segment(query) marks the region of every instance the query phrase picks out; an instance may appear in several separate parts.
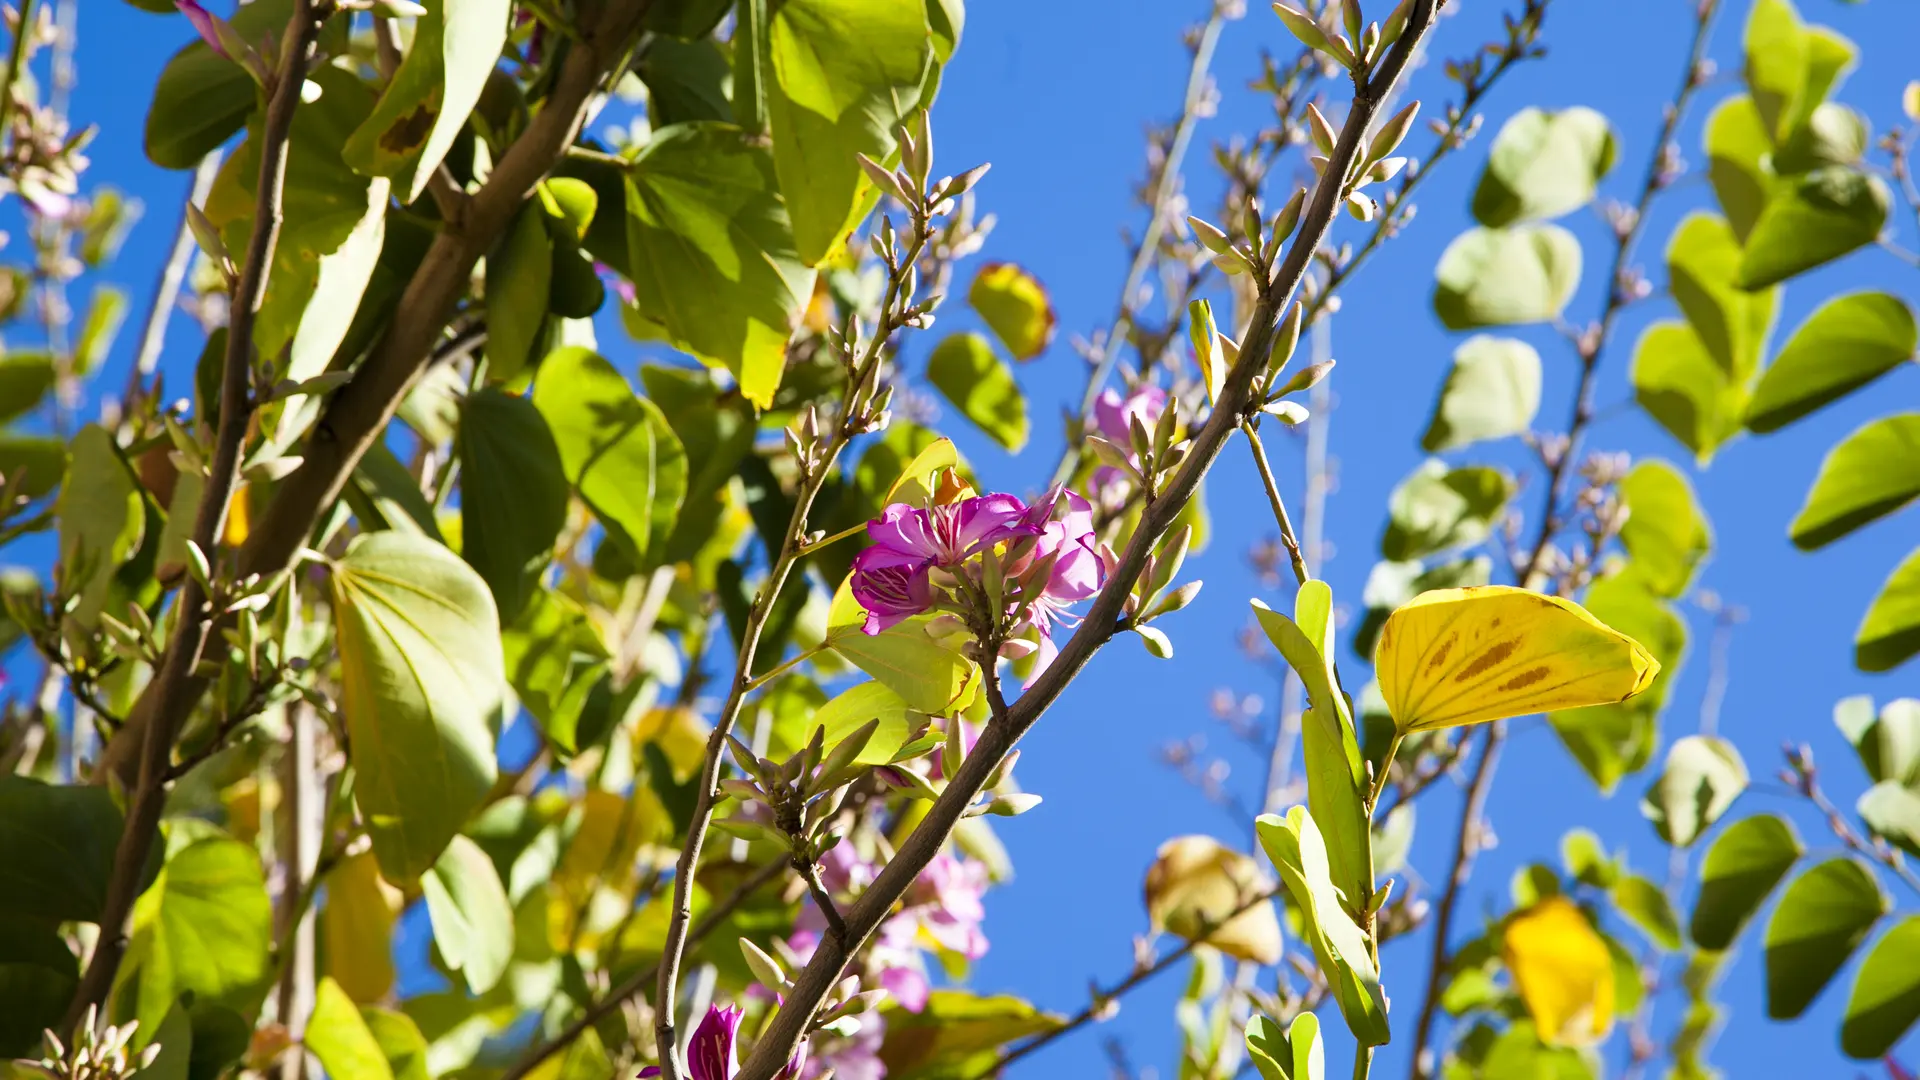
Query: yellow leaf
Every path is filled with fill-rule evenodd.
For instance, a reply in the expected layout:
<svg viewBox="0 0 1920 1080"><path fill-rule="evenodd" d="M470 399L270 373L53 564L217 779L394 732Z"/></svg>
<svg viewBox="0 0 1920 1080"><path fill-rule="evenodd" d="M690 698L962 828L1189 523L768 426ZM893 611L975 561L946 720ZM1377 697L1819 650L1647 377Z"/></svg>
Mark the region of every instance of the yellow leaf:
<svg viewBox="0 0 1920 1080"><path fill-rule="evenodd" d="M1659 662L1634 639L1611 628L1573 602L1507 585L1427 591L1393 613L1384 624L1376 651L1376 673L1383 697L1402 734L1522 715L1623 701L1645 690L1659 671Z"/></svg>
<svg viewBox="0 0 1920 1080"><path fill-rule="evenodd" d="M1541 1038L1548 1045L1592 1045L1605 1038L1612 1028L1615 993L1613 960L1606 945L1577 906L1563 896L1551 896L1510 918L1503 936L1503 957Z"/></svg>
<svg viewBox="0 0 1920 1080"><path fill-rule="evenodd" d="M1209 404L1216 403L1224 387L1225 376L1233 360L1226 355L1226 346L1217 330L1209 301L1195 300L1189 304L1189 336L1208 396Z"/></svg>
<svg viewBox="0 0 1920 1080"><path fill-rule="evenodd" d="M641 844L653 825L640 790L633 801L614 793L592 789L584 795L579 823L551 879L553 903L549 907L549 925L554 940L590 946L599 940L596 932L606 929L594 917L593 904L603 889L624 890L635 872Z"/></svg>
<svg viewBox="0 0 1920 1080"><path fill-rule="evenodd" d="M1019 266L1009 263L989 263L980 268L969 290L968 301L1017 360L1024 362L1036 358L1046 349L1055 332L1056 316L1047 292L1038 280Z"/></svg>
<svg viewBox="0 0 1920 1080"><path fill-rule="evenodd" d="M1204 934L1206 943L1233 957L1265 965L1277 964L1282 954L1282 933L1273 904L1267 899L1233 916L1245 902L1268 892L1275 886L1251 857L1202 834L1173 838L1162 845L1146 877L1145 898L1151 925L1191 940Z"/></svg>
<svg viewBox="0 0 1920 1080"><path fill-rule="evenodd" d="M326 944L326 972L355 1003L373 1003L385 997L394 982L395 972L391 954L392 931L402 895L380 878L377 859L368 851L345 858L326 878L326 905L321 911L322 939Z"/></svg>
<svg viewBox="0 0 1920 1080"><path fill-rule="evenodd" d="M927 504L936 482L935 478L942 470L962 468L964 464L950 439L941 438L927 446L909 463L889 490L884 500L884 504L905 503L918 507Z"/></svg>
<svg viewBox="0 0 1920 1080"><path fill-rule="evenodd" d="M633 731L633 741L637 753L643 753L647 743L657 743L670 764L674 783L686 783L703 763L706 745L711 728L692 708L676 707L656 707L643 715Z"/></svg>

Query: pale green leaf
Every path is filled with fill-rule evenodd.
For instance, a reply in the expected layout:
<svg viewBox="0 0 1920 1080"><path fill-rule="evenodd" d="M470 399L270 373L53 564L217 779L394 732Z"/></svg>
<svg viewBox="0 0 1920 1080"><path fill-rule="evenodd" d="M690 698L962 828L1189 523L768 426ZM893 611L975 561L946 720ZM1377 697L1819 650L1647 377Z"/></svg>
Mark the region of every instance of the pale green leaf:
<svg viewBox="0 0 1920 1080"><path fill-rule="evenodd" d="M880 724L855 760L856 764L875 765L888 763L912 735L912 725L907 700L881 682L868 682L855 685L831 699L817 710L807 728L808 738L816 727L823 729L823 747L828 753L843 740L869 722L878 720Z"/></svg>
<svg viewBox="0 0 1920 1080"><path fill-rule="evenodd" d="M1743 386L1730 379L1689 324L1663 320L1646 328L1636 345L1630 376L1638 403L1657 423L1689 450L1702 465L1710 461L1721 444L1739 430L1746 397Z"/></svg>
<svg viewBox="0 0 1920 1080"><path fill-rule="evenodd" d="M1890 193L1881 179L1853 168L1833 166L1812 171L1783 186L1768 202L1746 239L1740 270L1741 287L1756 289L1785 280L1840 257L1875 241L1885 224L1890 204Z"/></svg>
<svg viewBox="0 0 1920 1080"><path fill-rule="evenodd" d="M1871 696L1860 695L1837 702L1833 713L1836 725L1854 748L1868 777L1875 782L1891 780L1905 785L1920 787L1920 699L1902 698L1887 702L1876 714Z"/></svg>
<svg viewBox="0 0 1920 1080"><path fill-rule="evenodd" d="M1514 489L1512 479L1506 472L1489 466L1467 466L1451 470L1438 459L1429 459L1395 489L1389 499L1389 522L1381 544L1381 555L1390 560L1407 560L1450 549L1477 544L1489 537Z"/></svg>
<svg viewBox="0 0 1920 1080"><path fill-rule="evenodd" d="M591 698L609 668L610 651L588 615L575 601L546 589L535 590L516 620L501 634L507 676L521 703L560 754L571 755L591 744L602 731L582 730Z"/></svg>
<svg viewBox="0 0 1920 1080"><path fill-rule="evenodd" d="M1294 807L1284 816L1263 814L1256 823L1260 843L1282 876L1301 921L1303 934L1309 941L1350 1029L1363 1045L1381 1045L1389 1039L1386 1002L1376 967L1369 952L1365 933L1343 907L1343 898L1331 878L1325 843L1306 807Z"/></svg>
<svg viewBox="0 0 1920 1080"><path fill-rule="evenodd" d="M1856 632L1855 647L1855 664L1860 670L1874 672L1891 670L1920 651L1920 548L1915 548L1889 576L1873 601Z"/></svg>
<svg viewBox="0 0 1920 1080"><path fill-rule="evenodd" d="M1630 875L1621 878L1610 888L1610 897L1616 908L1660 949L1671 952L1681 948L1680 928L1669 899L1659 886L1644 876Z"/></svg>
<svg viewBox="0 0 1920 1080"><path fill-rule="evenodd" d="M827 644L848 661L899 695L911 709L933 715L950 715L971 703L979 689L981 673L976 663L926 633L931 616L915 616L872 636L861 632L864 615L847 582L842 584L834 598L828 618Z"/></svg>
<svg viewBox="0 0 1920 1080"><path fill-rule="evenodd" d="M1446 248L1436 271L1435 312L1449 329L1461 330L1487 326L1549 322L1562 313L1580 281L1582 249L1574 235L1558 226L1534 224L1507 229L1474 228L1458 237Z"/></svg>
<svg viewBox="0 0 1920 1080"><path fill-rule="evenodd" d="M341 708L350 738L349 758L357 773L353 794L366 820L384 876L408 884L432 866L490 789L496 775L494 742L505 681L496 607L483 579L443 545L408 532L390 531L359 536L333 569L332 594L341 663Z"/></svg>
<svg viewBox="0 0 1920 1080"><path fill-rule="evenodd" d="M1862 794L1856 804L1856 810L1870 832L1915 858L1920 858L1920 792L1896 781L1880 781Z"/></svg>
<svg viewBox="0 0 1920 1080"><path fill-rule="evenodd" d="M1830 451L1789 530L1793 543L1804 550L1815 550L1901 508L1920 495L1920 411L1879 418L1854 431Z"/></svg>
<svg viewBox="0 0 1920 1080"><path fill-rule="evenodd" d="M1666 253L1670 289L1689 326L1732 385L1744 386L1756 371L1774 320L1780 289L1774 288L1749 293L1738 285L1742 248L1726 220L1707 213L1690 214L1675 231Z"/></svg>
<svg viewBox="0 0 1920 1080"><path fill-rule="evenodd" d="M1727 98L1709 116L1705 131L1705 147L1708 157L1708 175L1722 211L1740 242L1745 243L1770 198L1775 181L1768 163L1773 147L1764 123L1751 98L1743 95Z"/></svg>
<svg viewBox="0 0 1920 1080"><path fill-rule="evenodd" d="M1702 561L1711 550L1714 535L1685 474L1667 462L1655 458L1639 461L1619 485L1619 496L1630 514L1619 535L1631 559L1635 574L1658 596L1675 599L1685 593Z"/></svg>
<svg viewBox="0 0 1920 1080"><path fill-rule="evenodd" d="M157 1024L184 994L192 994L196 1037L219 1009L249 1015L260 1003L271 983L272 914L260 860L251 846L204 827L173 834L165 864L155 882L136 900L131 917L131 938L122 967L122 993L145 1024Z"/></svg>
<svg viewBox="0 0 1920 1080"><path fill-rule="evenodd" d="M1542 378L1540 355L1531 345L1516 339L1477 334L1463 342L1454 352L1451 367L1422 440L1422 447L1432 454L1478 442L1526 433L1531 426L1539 408Z"/></svg>
<svg viewBox="0 0 1920 1080"><path fill-rule="evenodd" d="M393 1073L381 1048L355 1004L332 978L323 978L315 989L314 1005L306 1024L304 1043L331 1076L361 1080L393 1080Z"/></svg>
<svg viewBox="0 0 1920 1080"><path fill-rule="evenodd" d="M1669 749L1662 774L1648 790L1641 803L1642 812L1652 823L1663 840L1676 847L1688 847L1720 818L1748 785L1748 772L1734 744L1716 736L1690 735L1677 740Z"/></svg>
<svg viewBox="0 0 1920 1080"><path fill-rule="evenodd" d="M1611 169L1617 147L1606 117L1591 108L1575 107L1552 113L1530 107L1515 114L1502 127L1494 141L1487 166L1473 198L1472 213L1484 225L1498 227L1526 221L1551 220L1592 202L1599 181Z"/></svg>

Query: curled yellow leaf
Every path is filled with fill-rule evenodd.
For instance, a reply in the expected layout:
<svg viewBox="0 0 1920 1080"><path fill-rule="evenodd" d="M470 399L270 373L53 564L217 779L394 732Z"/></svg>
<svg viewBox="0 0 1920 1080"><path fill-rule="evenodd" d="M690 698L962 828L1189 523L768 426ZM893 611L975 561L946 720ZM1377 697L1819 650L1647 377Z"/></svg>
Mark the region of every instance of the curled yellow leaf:
<svg viewBox="0 0 1920 1080"><path fill-rule="evenodd" d="M1605 1038L1612 1028L1615 993L1613 961L1606 944L1577 906L1563 896L1550 896L1510 918L1503 935L1503 958L1542 1041L1549 1045L1591 1046Z"/></svg>
<svg viewBox="0 0 1920 1080"><path fill-rule="evenodd" d="M1599 621L1577 603L1505 585L1428 591L1394 612L1384 624L1375 655L1379 687L1400 732L1407 733L1622 701L1646 690L1659 670L1659 663L1642 644Z"/></svg>
<svg viewBox="0 0 1920 1080"><path fill-rule="evenodd" d="M1201 938L1227 955L1265 965L1279 963L1282 951L1282 933L1273 903L1265 899L1241 911L1242 907L1275 887L1253 858L1202 834L1173 838L1162 845L1145 881L1145 899L1152 926L1189 939Z"/></svg>

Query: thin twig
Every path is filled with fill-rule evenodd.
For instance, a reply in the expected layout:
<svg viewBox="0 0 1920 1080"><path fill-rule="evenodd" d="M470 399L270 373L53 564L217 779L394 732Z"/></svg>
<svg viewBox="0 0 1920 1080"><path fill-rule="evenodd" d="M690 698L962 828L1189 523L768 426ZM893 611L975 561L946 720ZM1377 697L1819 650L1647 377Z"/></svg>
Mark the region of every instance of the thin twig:
<svg viewBox="0 0 1920 1080"><path fill-rule="evenodd" d="M1342 178L1361 149L1381 101L1401 76L1414 49L1431 28L1436 0L1414 0L1405 31L1370 79L1356 78L1353 103L1325 171L1285 258L1262 292L1236 362L1226 378L1212 414L1192 438L1187 457L1160 495L1146 507L1127 549L1080 626L1045 671L1008 712L989 721L978 743L923 819L847 914L848 941L823 940L762 1036L736 1080L769 1080L785 1065L811 1025L814 1015L847 963L940 849L1017 740L1032 727L1097 651L1122 625L1122 608L1155 548L1188 504L1248 405L1255 375L1264 365L1278 325L1345 195Z"/></svg>
<svg viewBox="0 0 1920 1080"><path fill-rule="evenodd" d="M1296 536L1262 443L1258 434L1257 421L1250 420L1242 423L1241 429L1246 437L1250 453L1257 467L1297 583L1303 587L1311 578L1311 574L1306 564L1300 543Z"/></svg>
<svg viewBox="0 0 1920 1080"><path fill-rule="evenodd" d="M581 1015L551 1039L532 1049L502 1075L499 1080L521 1080L631 998L638 995L655 982L659 968L658 962L633 974L583 1011ZM788 868L784 861L774 861L760 868L723 900L709 910L688 934L689 945L704 940L754 893L780 876Z"/></svg>
<svg viewBox="0 0 1920 1080"><path fill-rule="evenodd" d="M266 296L267 280L281 230L288 141L317 32L332 9L309 0L297 0L281 43L281 60L265 112L253 228L240 277L234 289L212 465L194 523L193 539L202 552L213 553L239 476L242 447L253 408L251 397L253 323ZM190 574L177 603L177 626L164 661L144 697L159 720L143 725L137 776L102 908L100 941L68 1011L62 1030L71 1031L91 1006L103 1003L127 946L126 924L157 829L167 787L168 762L182 722L190 709L177 707L179 699L199 697L183 685L200 665L214 625L208 597L197 578ZM121 742L131 733L131 723L121 731Z"/></svg>
<svg viewBox="0 0 1920 1080"><path fill-rule="evenodd" d="M1593 402L1599 362L1619 313L1633 301L1621 283L1654 196L1668 184L1668 149L1687 104L1699 85L1711 21L1720 0L1700 0L1684 73L1674 101L1668 105L1631 219L1617 233L1617 242L1608 278L1607 296L1597 328L1581 342L1581 370L1564 448L1548 466L1549 484L1540 525L1526 561L1514 569L1522 587L1532 587L1543 566L1546 550L1563 524L1559 509L1582 436L1594 417ZM1436 1074L1429 1040L1450 960L1448 938L1455 909L1470 873L1480 817L1495 775L1499 752L1507 731L1504 721L1490 725L1469 787L1457 835L1455 864L1435 913L1427 984L1416 1027L1410 1074L1415 1080Z"/></svg>
<svg viewBox="0 0 1920 1080"><path fill-rule="evenodd" d="M177 304L180 290L193 255L197 248L184 204L172 248L155 286L133 366L122 395L125 411L132 413L141 401L153 392L146 384L157 370L164 347L167 328ZM221 151L208 152L196 167L189 192L189 204L203 204L219 169Z"/></svg>

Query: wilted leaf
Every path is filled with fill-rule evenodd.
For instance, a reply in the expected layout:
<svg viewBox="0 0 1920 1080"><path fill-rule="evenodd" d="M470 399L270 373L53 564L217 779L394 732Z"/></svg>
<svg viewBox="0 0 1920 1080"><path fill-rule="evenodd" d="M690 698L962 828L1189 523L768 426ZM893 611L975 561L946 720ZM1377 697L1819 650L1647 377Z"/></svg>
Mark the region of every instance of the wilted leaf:
<svg viewBox="0 0 1920 1080"><path fill-rule="evenodd" d="M1280 925L1272 902L1265 899L1243 911L1242 907L1274 887L1254 859L1206 835L1176 837L1162 844L1144 882L1146 905L1151 926L1184 938L1199 939L1229 955L1264 966L1279 963L1283 944Z"/></svg>
<svg viewBox="0 0 1920 1080"><path fill-rule="evenodd" d="M968 294L969 303L1018 361L1029 361L1039 356L1052 340L1057 320L1049 295L1039 281L1016 263L985 263L976 273Z"/></svg>

